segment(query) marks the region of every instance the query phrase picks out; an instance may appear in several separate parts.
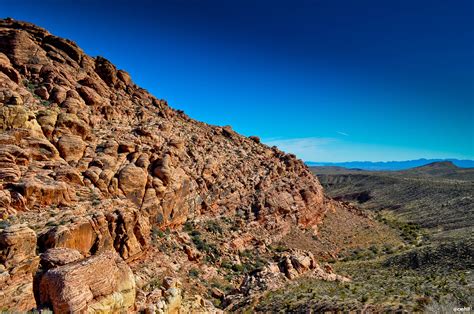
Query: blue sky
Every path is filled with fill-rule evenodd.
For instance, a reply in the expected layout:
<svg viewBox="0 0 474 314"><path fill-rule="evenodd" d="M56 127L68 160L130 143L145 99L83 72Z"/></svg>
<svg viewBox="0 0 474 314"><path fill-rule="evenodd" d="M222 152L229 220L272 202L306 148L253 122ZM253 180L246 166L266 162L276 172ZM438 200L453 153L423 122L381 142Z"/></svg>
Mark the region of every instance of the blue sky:
<svg viewBox="0 0 474 314"><path fill-rule="evenodd" d="M265 143L277 146L305 160L334 162L356 160L386 161L422 158L474 158L474 9L472 0L443 1L435 0L366 0L220 1L215 0L123 1L3 0L0 5L0 15L33 22L60 36L74 40L90 55L102 55L131 74L134 81L160 98L167 99L172 107L183 110L191 117L214 125L229 125L242 134L260 136Z"/></svg>

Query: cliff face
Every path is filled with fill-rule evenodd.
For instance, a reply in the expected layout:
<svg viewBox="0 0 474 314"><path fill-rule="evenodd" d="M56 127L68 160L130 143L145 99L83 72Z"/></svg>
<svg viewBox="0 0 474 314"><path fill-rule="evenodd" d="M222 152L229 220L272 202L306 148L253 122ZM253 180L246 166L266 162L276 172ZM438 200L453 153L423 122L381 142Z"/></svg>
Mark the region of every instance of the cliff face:
<svg viewBox="0 0 474 314"><path fill-rule="evenodd" d="M1 290L0 306L23 310L35 307L32 296L34 290L37 302L63 310L93 308L98 301L95 295L84 296L80 303L71 305L55 303L53 295L66 295L52 281L65 277L68 270L78 272L87 266L71 265L38 266L38 254L57 248L72 249L73 265L79 259L94 259L88 263L92 270L103 255L115 251L126 261L138 260L149 248L151 230L180 229L183 223L200 217L239 216L247 223L267 231L269 236L281 237L294 225L315 229L326 211L321 185L301 161L276 149L260 144L258 138L241 136L228 127L211 126L191 119L182 112L171 109L165 101L156 98L133 83L129 75L101 57L93 58L86 55L74 42L57 37L34 25L7 19L0 22L0 216L3 220L0 232L0 282ZM114 256L106 260L116 267L127 268ZM119 284L110 284L109 294L120 293ZM41 284L33 288L33 275ZM91 286L97 285L89 279L83 279ZM43 281L47 287L41 297ZM132 302L126 301L122 307L129 307ZM18 271L23 262L26 266Z"/></svg>
<svg viewBox="0 0 474 314"><path fill-rule="evenodd" d="M50 205L68 206L82 202L74 192L78 190L94 190L100 198L126 197L139 211L147 213L160 227L181 225L189 216L211 211L221 212L241 210L254 219L259 219L270 225L275 216L287 216L299 224L310 225L317 223L322 197L321 187L303 164L292 156L258 143L258 139L251 139L238 135L229 127L214 127L190 119L182 113L172 110L165 101L157 99L133 83L127 73L117 69L103 57L93 58L86 55L73 42L51 35L46 31L30 24L4 20L0 23L1 96L1 127L3 163L1 168L5 194L15 194L19 201L4 204L3 212L14 213Z"/></svg>

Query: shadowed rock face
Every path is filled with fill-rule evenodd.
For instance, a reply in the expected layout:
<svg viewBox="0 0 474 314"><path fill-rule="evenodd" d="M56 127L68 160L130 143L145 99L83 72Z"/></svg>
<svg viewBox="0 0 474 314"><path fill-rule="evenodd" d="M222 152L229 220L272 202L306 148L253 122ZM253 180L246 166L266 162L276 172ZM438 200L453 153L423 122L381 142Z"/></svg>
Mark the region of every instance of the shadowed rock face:
<svg viewBox="0 0 474 314"><path fill-rule="evenodd" d="M46 208L51 212L72 211L75 216L69 221L55 223L53 218L36 231L40 253L52 248L69 248L77 250L84 258L114 250L125 260L137 258L147 247L151 228L178 228L188 219L206 215L218 215L238 212L250 221L255 221L267 230L289 230L286 226L297 225L316 229L325 212L322 189L318 181L301 161L276 149L260 144L258 140L241 136L228 127L211 126L194 120L168 106L166 101L158 99L133 83L129 75L102 57L93 58L86 55L74 42L57 37L34 25L7 19L0 22L0 218L37 216L40 221ZM80 285L81 280L87 281L91 287L97 287L92 278L74 276L71 280L65 273L81 272L73 266L63 265L54 276L47 272L39 287L46 287L48 302L61 311L87 308L96 296L90 296L79 306L54 303L55 295L66 299L68 294L52 282L58 280L68 285ZM29 309L29 304L16 309Z"/></svg>

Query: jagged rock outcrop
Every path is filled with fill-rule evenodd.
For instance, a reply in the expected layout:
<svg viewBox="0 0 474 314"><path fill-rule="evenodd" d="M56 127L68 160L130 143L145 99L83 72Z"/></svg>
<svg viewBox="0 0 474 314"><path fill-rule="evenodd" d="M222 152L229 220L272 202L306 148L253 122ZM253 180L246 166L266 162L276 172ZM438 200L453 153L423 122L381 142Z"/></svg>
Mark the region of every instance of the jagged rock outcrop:
<svg viewBox="0 0 474 314"><path fill-rule="evenodd" d="M334 281L347 282L351 279L335 274L329 264L322 266L318 263L312 253L307 251L293 249L291 251L282 253L277 263L272 262L260 269L246 276L239 289L239 293L227 296L224 301L227 305L226 309L233 310L237 310L240 304L247 302L250 299L255 298L266 291L270 291L278 289L287 285L289 280L302 276L317 278L326 281Z"/></svg>
<svg viewBox="0 0 474 314"><path fill-rule="evenodd" d="M190 313L205 313L220 314L224 312L214 307L214 306L210 301L206 300L199 296L195 296L186 300L183 297L183 293L180 280L170 277L165 277L160 288L155 289L146 295L146 300L144 304L138 308L140 312L148 313L165 314Z"/></svg>
<svg viewBox="0 0 474 314"><path fill-rule="evenodd" d="M30 172L35 176L7 190L17 190L26 198L28 207L52 204L67 205L74 199L69 192L70 181L54 184L48 181L58 166L72 167L79 172L86 186L99 188L103 197L123 196L129 199L139 208L145 209L152 220L163 227L180 225L189 216L217 208L221 211L241 210L269 225L274 221L274 216L284 215L301 225L316 225L321 215L322 191L319 184L300 161L291 156L239 135L229 127L213 127L192 120L168 107L166 102L157 99L132 83L124 71L119 71L105 58L89 58L73 42L56 37L33 25L4 19L0 25L1 53L4 66L0 88L4 96L1 110L3 135L18 138L19 128L23 131L21 143L11 140L14 149L24 149ZM22 179L26 174L26 168L21 173L12 162L8 178L14 180ZM48 197L37 197L41 187L48 191ZM13 70L17 71L21 80L11 80ZM49 165L46 172L44 163Z"/></svg>
<svg viewBox="0 0 474 314"><path fill-rule="evenodd" d="M282 257L280 263L280 267L283 271L287 278L293 279L306 272L309 270L315 269L318 266L315 259L313 253L309 252L297 250L293 250L292 252L285 253Z"/></svg>
<svg viewBox="0 0 474 314"><path fill-rule="evenodd" d="M39 247L42 252L51 248L69 248L77 250L84 256L89 256L104 251L114 249L125 259L133 258L140 254L147 245L150 229L148 220L142 217L136 210L117 209L105 215L101 212L96 212L89 216L78 218L69 223L51 228L39 235Z"/></svg>
<svg viewBox="0 0 474 314"><path fill-rule="evenodd" d="M57 311L126 309L133 304L131 279L118 277L119 270L129 274L123 260L130 262L146 254L152 231L180 228L187 220L212 215L237 215L273 234L268 237L268 242L276 233L280 237L293 226L316 229L326 210L321 186L303 163L294 156L263 145L257 137L248 138L238 134L229 127L211 126L191 119L133 83L129 75L102 57L90 58L72 41L60 38L32 24L6 19L0 21L0 217L13 225L17 217L36 226L35 232L13 227L3 229L5 248L19 245L11 237L27 237L34 249L9 251L1 261L5 268L1 276L9 282L31 280L37 264L36 248L45 258L45 265L52 268L43 273L37 289L40 304L50 305ZM8 306L15 310L33 307L30 281L25 293L17 298L14 283L0 289ZM18 280L9 260L21 259L25 275ZM201 254L188 246L187 253L191 261L201 260ZM111 269L111 277L90 276L90 272L109 273L107 266ZM59 248L75 250L72 256L59 254ZM19 230L17 235L10 235L12 230ZM120 257L109 255L116 251ZM123 297L119 303L117 293ZM79 253L81 261L75 261Z"/></svg>

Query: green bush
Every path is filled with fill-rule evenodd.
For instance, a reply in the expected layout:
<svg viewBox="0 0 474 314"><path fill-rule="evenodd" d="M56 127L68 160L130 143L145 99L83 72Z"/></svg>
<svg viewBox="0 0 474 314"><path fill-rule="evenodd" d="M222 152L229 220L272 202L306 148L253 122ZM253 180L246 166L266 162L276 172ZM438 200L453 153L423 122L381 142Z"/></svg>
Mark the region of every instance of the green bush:
<svg viewBox="0 0 474 314"><path fill-rule="evenodd" d="M193 278L198 278L199 276L199 270L195 268L193 268L189 270L188 275Z"/></svg>
<svg viewBox="0 0 474 314"><path fill-rule="evenodd" d="M223 230L221 226L215 221L208 221L207 223L206 230L212 233L217 234L222 234L223 232Z"/></svg>

